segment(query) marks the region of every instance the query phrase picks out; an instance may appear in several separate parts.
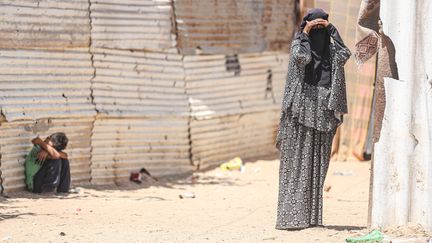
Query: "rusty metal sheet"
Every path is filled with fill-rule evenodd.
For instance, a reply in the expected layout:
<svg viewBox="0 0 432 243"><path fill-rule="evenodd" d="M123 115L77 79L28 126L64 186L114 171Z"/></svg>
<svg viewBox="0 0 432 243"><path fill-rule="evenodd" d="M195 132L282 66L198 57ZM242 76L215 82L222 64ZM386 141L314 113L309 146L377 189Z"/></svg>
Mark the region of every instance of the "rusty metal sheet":
<svg viewBox="0 0 432 243"><path fill-rule="evenodd" d="M177 46L180 52L186 54L197 54L201 53L210 54L229 54L268 51L288 51L295 27L295 0L210 0L206 1L196 0L174 0L175 10L177 35Z"/></svg>
<svg viewBox="0 0 432 243"><path fill-rule="evenodd" d="M193 119L190 124L191 130L191 139L192 159L193 163L201 168L205 168L213 166L230 159L238 156L244 159L252 159L273 156L276 154L275 142L276 130L279 119L279 112L273 111L265 111L261 112L233 115L202 120Z"/></svg>
<svg viewBox="0 0 432 243"><path fill-rule="evenodd" d="M98 49L94 51L94 65L96 69L96 76L92 83L93 92L96 108L101 115L105 115L111 117L141 117L175 115L187 115L189 111L188 103L185 91L184 73L180 55L164 53L151 53L136 51Z"/></svg>
<svg viewBox="0 0 432 243"><path fill-rule="evenodd" d="M88 9L89 5L87 0L40 0L36 1L22 0L2 0L0 3L0 48L54 48L61 49L73 47L88 47L90 38L90 22Z"/></svg>
<svg viewBox="0 0 432 243"><path fill-rule="evenodd" d="M68 154L70 161L72 182L74 185L81 184L88 184L90 180L90 154L91 150L90 143L91 132L94 119L93 117L83 118L51 119L42 119L35 121L25 121L3 122L0 126L0 147L1 161L0 168L2 172L3 185L6 191L14 191L23 189L25 186L24 181L25 177L24 172L24 165L25 157L30 151L32 146L31 139L37 136L45 137L55 132L65 132L69 139L68 148L64 151Z"/></svg>
<svg viewBox="0 0 432 243"><path fill-rule="evenodd" d="M90 55L86 49L79 48L77 49L70 49L62 51L58 50L34 50L12 49L0 49L0 106L1 112L7 121L24 120L33 120L43 118L64 118L94 116L95 112L91 99L90 82L95 70L91 67L91 62Z"/></svg>
<svg viewBox="0 0 432 243"><path fill-rule="evenodd" d="M127 0L123 1L109 0L91 0L91 5L90 10L92 21L91 23L92 27L92 46L100 48L132 49L147 50L163 50L175 47L175 36L172 32L172 5L170 0Z"/></svg>
<svg viewBox="0 0 432 243"><path fill-rule="evenodd" d="M282 98L288 64L288 54L266 53L254 53L252 54L242 54L234 57L221 55L191 56L185 56L184 61L186 80L186 90L189 98L191 109L191 115L198 119L204 119L218 116L244 114L254 112L279 109Z"/></svg>
<svg viewBox="0 0 432 243"><path fill-rule="evenodd" d="M188 126L189 117L185 116L171 116L173 117L153 118L97 118L93 129L92 144L92 183L97 184L108 184L126 182L129 178L130 172L140 170L140 168L145 168L153 175L158 177L162 176L173 175L190 172L193 168L190 163L190 150Z"/></svg>

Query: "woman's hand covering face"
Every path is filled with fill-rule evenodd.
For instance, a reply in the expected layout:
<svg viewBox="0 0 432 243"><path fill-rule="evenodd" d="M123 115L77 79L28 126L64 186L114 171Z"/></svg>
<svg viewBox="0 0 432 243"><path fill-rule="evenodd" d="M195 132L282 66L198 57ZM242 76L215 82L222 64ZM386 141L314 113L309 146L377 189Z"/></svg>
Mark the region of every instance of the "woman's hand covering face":
<svg viewBox="0 0 432 243"><path fill-rule="evenodd" d="M310 30L313 29L323 28L328 26L329 22L327 20L321 19L317 19L310 21L306 21L306 25L303 31L304 33L309 34Z"/></svg>

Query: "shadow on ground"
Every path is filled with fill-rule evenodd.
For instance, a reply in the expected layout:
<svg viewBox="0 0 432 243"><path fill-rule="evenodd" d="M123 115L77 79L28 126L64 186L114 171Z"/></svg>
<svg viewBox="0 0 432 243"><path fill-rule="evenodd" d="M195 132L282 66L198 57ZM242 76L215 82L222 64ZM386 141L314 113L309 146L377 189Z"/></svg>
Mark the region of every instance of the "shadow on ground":
<svg viewBox="0 0 432 243"><path fill-rule="evenodd" d="M79 189L86 189L106 192L127 191L131 191L149 188L158 188L179 189L183 186L208 185L238 186L244 186L249 184L241 183L239 182L241 181L228 173L221 176L217 176L205 173L217 168L219 165L214 165L198 171L193 171L172 176L159 177L157 182L147 176L143 182L144 183L139 184L132 182L122 182L109 185L92 185L88 183L80 184L73 184L73 186ZM90 193L85 193L55 194L51 193L47 194L37 194L26 191L17 191L19 192L4 193L0 198L0 203L9 201L8 199L20 198L29 199L58 199L65 200L77 198L94 197L101 197ZM253 160L248 160L247 164L253 164L261 159L255 159ZM164 200L162 199L153 199L156 200Z"/></svg>

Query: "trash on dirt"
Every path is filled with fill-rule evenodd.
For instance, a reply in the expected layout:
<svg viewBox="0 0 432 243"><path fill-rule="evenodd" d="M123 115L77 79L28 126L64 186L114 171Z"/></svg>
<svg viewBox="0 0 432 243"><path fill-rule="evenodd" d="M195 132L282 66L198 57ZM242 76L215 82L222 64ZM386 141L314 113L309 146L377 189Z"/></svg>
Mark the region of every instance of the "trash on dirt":
<svg viewBox="0 0 432 243"><path fill-rule="evenodd" d="M74 194L79 194L81 190L79 189L81 188L71 188L69 191L69 193Z"/></svg>
<svg viewBox="0 0 432 243"><path fill-rule="evenodd" d="M191 175L191 176L187 178L188 182L193 184L197 182L199 178L199 175Z"/></svg>
<svg viewBox="0 0 432 243"><path fill-rule="evenodd" d="M216 173L215 176L218 177L224 177L224 174L222 173Z"/></svg>
<svg viewBox="0 0 432 243"><path fill-rule="evenodd" d="M343 176L354 176L354 172L352 171L336 171L332 173L334 174L332 175Z"/></svg>
<svg viewBox="0 0 432 243"><path fill-rule="evenodd" d="M8 241L12 240L12 237L10 236L6 236L1 239L3 241Z"/></svg>
<svg viewBox="0 0 432 243"><path fill-rule="evenodd" d="M384 234L382 233L378 230L374 230L369 233L365 235L354 237L350 237L346 238L346 242L357 243L361 243L359 242L365 243L370 242L368 243L377 242L381 242L384 238Z"/></svg>
<svg viewBox="0 0 432 243"><path fill-rule="evenodd" d="M144 168L141 168L139 172L131 172L130 177L130 181L140 184L142 183L143 177L144 175L149 177L153 179L154 181L158 181L158 179L152 176L149 171Z"/></svg>
<svg viewBox="0 0 432 243"><path fill-rule="evenodd" d="M332 186L328 185L329 186L325 186L324 189L325 192L329 192L331 190Z"/></svg>
<svg viewBox="0 0 432 243"><path fill-rule="evenodd" d="M192 192L185 192L187 193L180 194L179 197L180 199L191 198L195 198L195 194Z"/></svg>
<svg viewBox="0 0 432 243"><path fill-rule="evenodd" d="M223 171L241 170L242 170L243 164L243 162L241 158L239 157L234 157L236 158L232 159L231 160L220 165L220 169Z"/></svg>

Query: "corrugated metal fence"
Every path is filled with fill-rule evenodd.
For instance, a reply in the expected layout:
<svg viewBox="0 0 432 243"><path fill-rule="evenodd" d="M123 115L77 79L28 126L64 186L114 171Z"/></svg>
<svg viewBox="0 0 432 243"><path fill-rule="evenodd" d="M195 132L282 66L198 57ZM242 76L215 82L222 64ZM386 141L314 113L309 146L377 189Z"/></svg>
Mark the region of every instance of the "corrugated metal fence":
<svg viewBox="0 0 432 243"><path fill-rule="evenodd" d="M249 158L266 156L275 152L273 144L287 68L287 50L293 32L295 15L294 0L193 1L151 0L129 0L120 2L112 0L72 0L6 1L0 2L0 163L2 183L7 191L23 189L24 185L24 160L31 147L30 140L37 135L46 136L53 132L64 131L70 138L70 144L66 152L70 155L73 183L113 184L127 181L130 171L145 167L158 177L189 172L198 166L202 168L214 165L235 156Z"/></svg>

